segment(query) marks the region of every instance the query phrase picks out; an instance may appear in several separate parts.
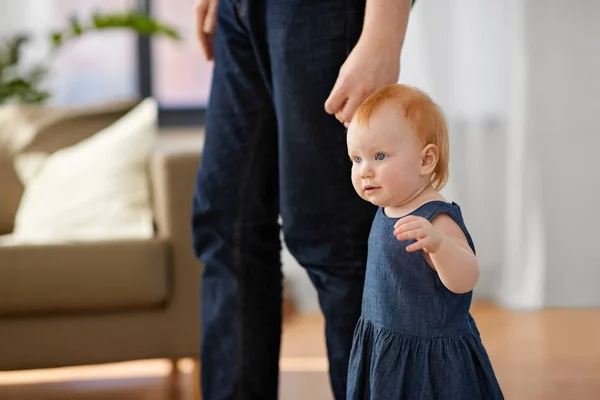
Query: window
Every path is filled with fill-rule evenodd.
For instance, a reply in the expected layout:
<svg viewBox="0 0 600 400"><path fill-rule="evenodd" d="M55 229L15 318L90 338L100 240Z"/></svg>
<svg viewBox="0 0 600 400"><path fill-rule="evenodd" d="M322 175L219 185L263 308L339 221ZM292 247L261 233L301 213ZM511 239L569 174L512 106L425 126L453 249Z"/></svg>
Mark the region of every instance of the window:
<svg viewBox="0 0 600 400"><path fill-rule="evenodd" d="M51 84L53 93L52 104L64 106L79 106L112 101L127 100L149 96L156 97L161 107L159 117L161 125L195 125L203 123L212 75L212 63L205 60L195 37L192 11L195 0L54 0L52 8L53 13L47 16L50 26L54 29L66 27L70 17L74 14L84 21L88 20L95 11L123 11L137 8L154 16L162 22L175 27L184 39L180 41L159 37L151 39L137 36L131 32L116 31L93 33L65 45L59 52L53 63Z"/></svg>
<svg viewBox="0 0 600 400"><path fill-rule="evenodd" d="M51 84L53 95L51 103L65 106L84 105L139 97L137 61L137 36L130 32L122 32L113 31L107 32L91 33L79 39L66 43L58 52L52 66ZM135 0L54 0L54 15L49 15L52 29L62 29L68 25L69 18L73 15L77 15L81 21L88 21L94 11L122 11L135 7Z"/></svg>
<svg viewBox="0 0 600 400"><path fill-rule="evenodd" d="M138 0L142 9L162 22L175 26L183 37L183 41L177 42L163 38L155 38L151 41L146 38L139 38L140 91L144 95L151 95L157 98L161 106L159 118L162 125L198 125L204 122L205 109L208 99L212 74L212 64L204 60L199 44L196 42L193 24L193 0Z"/></svg>
<svg viewBox="0 0 600 400"><path fill-rule="evenodd" d="M152 15L164 22L178 28L184 39L180 42L175 42L166 38L157 38L153 40L151 64L153 68L152 81L155 95L161 104L166 108L205 107L207 103L212 73L212 64L205 60L195 36L192 13L195 0L153 0L151 7Z"/></svg>

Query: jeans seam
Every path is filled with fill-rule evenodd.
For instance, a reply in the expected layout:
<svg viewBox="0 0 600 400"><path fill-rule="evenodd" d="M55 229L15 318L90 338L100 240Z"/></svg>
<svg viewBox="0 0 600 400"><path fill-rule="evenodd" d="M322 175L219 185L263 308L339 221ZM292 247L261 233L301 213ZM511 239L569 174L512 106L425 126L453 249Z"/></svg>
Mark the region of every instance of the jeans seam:
<svg viewBox="0 0 600 400"><path fill-rule="evenodd" d="M247 7L246 0L235 0L234 3L236 11L238 18L243 19L245 15Z"/></svg>

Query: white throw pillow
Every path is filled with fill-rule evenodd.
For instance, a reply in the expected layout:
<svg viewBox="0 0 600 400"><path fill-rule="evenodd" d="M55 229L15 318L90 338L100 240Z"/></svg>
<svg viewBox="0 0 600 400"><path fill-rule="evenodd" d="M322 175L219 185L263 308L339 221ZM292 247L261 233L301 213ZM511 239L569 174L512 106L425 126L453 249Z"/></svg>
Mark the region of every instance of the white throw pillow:
<svg viewBox="0 0 600 400"><path fill-rule="evenodd" d="M148 158L157 136L157 102L152 99L146 99L119 120L85 140L47 156L36 153L15 156L15 169L22 180L25 188L15 219L15 227L11 239L13 243L39 243L69 241L89 241L134 238L150 238L154 235L147 168Z"/></svg>

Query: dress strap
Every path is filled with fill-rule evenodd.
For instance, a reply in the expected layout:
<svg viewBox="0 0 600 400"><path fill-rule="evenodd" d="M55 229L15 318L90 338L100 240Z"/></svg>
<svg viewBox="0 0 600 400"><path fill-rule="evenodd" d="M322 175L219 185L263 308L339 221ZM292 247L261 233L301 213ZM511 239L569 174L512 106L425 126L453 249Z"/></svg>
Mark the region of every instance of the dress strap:
<svg viewBox="0 0 600 400"><path fill-rule="evenodd" d="M464 221L461 210L459 205L454 202L450 203L443 201L434 201L427 203L415 212L416 214L430 221L440 214L445 213L449 215L460 227L465 235L472 250L475 254L475 247L473 241Z"/></svg>

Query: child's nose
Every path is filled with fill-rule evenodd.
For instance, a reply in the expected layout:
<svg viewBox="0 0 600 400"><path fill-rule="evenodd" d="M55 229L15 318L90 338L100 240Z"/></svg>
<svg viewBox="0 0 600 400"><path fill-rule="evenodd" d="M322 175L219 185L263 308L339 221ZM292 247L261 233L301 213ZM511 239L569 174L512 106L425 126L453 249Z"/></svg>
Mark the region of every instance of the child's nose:
<svg viewBox="0 0 600 400"><path fill-rule="evenodd" d="M373 170L372 166L368 163L365 162L362 167L361 170L361 178L369 178L373 176Z"/></svg>

